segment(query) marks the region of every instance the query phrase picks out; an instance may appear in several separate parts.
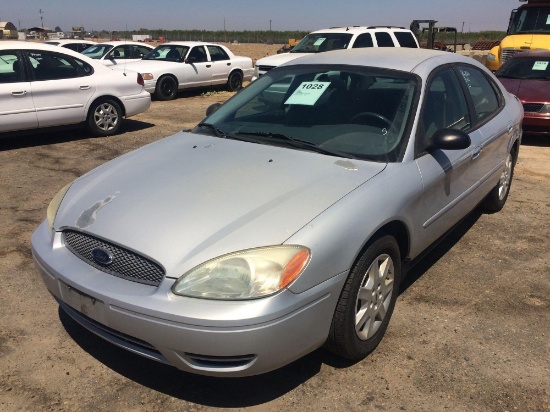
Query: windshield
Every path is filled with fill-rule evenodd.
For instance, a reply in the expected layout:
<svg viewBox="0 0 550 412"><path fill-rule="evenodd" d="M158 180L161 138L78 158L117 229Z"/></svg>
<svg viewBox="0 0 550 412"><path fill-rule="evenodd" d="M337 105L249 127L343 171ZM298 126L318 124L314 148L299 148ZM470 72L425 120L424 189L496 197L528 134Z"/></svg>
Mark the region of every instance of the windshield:
<svg viewBox="0 0 550 412"><path fill-rule="evenodd" d="M232 138L255 143L288 147L299 150L307 150L329 155L379 161L398 161L402 156L408 137L408 125L416 96L417 78L408 73L365 67L337 65L293 65L272 70L252 83L223 105L195 128L192 132L212 135L222 138Z"/></svg>
<svg viewBox="0 0 550 412"><path fill-rule="evenodd" d="M496 76L504 78L525 79L529 79L550 80L550 57L534 57L524 57L511 59L497 71Z"/></svg>
<svg viewBox="0 0 550 412"><path fill-rule="evenodd" d="M509 28L509 34L517 34L550 33L550 7L526 7L517 11L514 16Z"/></svg>
<svg viewBox="0 0 550 412"><path fill-rule="evenodd" d="M184 59L187 54L189 47L187 46L175 45L162 45L157 47L143 57L143 60L150 60L167 61L180 62Z"/></svg>
<svg viewBox="0 0 550 412"><path fill-rule="evenodd" d="M333 50L344 49L348 47L352 37L352 34L344 33L311 33L304 37L289 53L316 53Z"/></svg>
<svg viewBox="0 0 550 412"><path fill-rule="evenodd" d="M93 45L82 51L82 54L85 55L90 58L95 59L101 59L108 51L112 49L112 47L114 46L102 44L104 45Z"/></svg>

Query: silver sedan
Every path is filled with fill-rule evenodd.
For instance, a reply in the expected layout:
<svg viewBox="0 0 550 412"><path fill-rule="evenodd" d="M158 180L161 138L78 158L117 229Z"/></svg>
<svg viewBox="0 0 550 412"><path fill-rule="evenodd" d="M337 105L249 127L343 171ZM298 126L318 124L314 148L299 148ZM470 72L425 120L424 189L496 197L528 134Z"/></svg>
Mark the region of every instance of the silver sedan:
<svg viewBox="0 0 550 412"><path fill-rule="evenodd" d="M48 208L47 218L32 235L33 254L44 282L63 310L86 328L114 344L141 355L193 373L218 376L247 376L274 370L322 346L347 359L360 360L373 351L383 338L396 302L400 282L425 251L479 204L488 212L498 212L506 202L521 141L522 105L481 65L469 58L430 50L396 49L358 49L304 57L268 72L221 106L210 107L208 116L190 132L182 132L125 155L77 179L57 194Z"/></svg>

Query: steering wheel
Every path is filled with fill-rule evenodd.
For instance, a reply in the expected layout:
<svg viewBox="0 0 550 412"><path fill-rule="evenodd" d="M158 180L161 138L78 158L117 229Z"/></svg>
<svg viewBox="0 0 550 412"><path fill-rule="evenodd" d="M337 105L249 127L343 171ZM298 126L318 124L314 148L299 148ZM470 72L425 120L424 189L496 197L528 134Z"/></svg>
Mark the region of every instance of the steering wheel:
<svg viewBox="0 0 550 412"><path fill-rule="evenodd" d="M353 123L362 123L364 122L358 120L360 120L370 118L376 119L384 123L385 127L389 128L392 124L392 122L388 119L382 115L377 113L371 112L360 112L351 118L350 122Z"/></svg>

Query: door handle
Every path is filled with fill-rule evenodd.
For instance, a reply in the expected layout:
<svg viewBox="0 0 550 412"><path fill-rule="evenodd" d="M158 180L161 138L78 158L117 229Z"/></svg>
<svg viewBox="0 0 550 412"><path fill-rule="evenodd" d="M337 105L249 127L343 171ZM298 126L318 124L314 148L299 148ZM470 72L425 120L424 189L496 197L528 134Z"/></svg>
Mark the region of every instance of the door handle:
<svg viewBox="0 0 550 412"><path fill-rule="evenodd" d="M482 149L482 147L480 146L476 146L478 147L475 147L471 157L473 161L474 160L477 159L481 153Z"/></svg>
<svg viewBox="0 0 550 412"><path fill-rule="evenodd" d="M210 68L212 66L210 65L206 65L207 68Z"/></svg>
<svg viewBox="0 0 550 412"><path fill-rule="evenodd" d="M508 123L508 132L512 132L513 128L513 123Z"/></svg>
<svg viewBox="0 0 550 412"><path fill-rule="evenodd" d="M20 91L12 92L12 95L15 96L20 97L18 96L23 96L27 94L27 92L25 89L24 91Z"/></svg>
<svg viewBox="0 0 550 412"><path fill-rule="evenodd" d="M231 66L231 62L225 63L227 64L227 66Z"/></svg>
<svg viewBox="0 0 550 412"><path fill-rule="evenodd" d="M88 85L81 85L80 88L80 90L89 90L91 87Z"/></svg>

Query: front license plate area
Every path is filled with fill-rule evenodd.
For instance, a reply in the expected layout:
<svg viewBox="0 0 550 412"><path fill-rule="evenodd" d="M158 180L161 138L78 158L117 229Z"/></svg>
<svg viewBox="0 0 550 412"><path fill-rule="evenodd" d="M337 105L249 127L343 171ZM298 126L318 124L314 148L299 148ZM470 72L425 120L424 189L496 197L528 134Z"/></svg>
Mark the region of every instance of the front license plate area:
<svg viewBox="0 0 550 412"><path fill-rule="evenodd" d="M61 281L59 281L62 298L63 301L74 309L90 318L103 324L106 324L105 317L105 306L103 302L70 286Z"/></svg>

